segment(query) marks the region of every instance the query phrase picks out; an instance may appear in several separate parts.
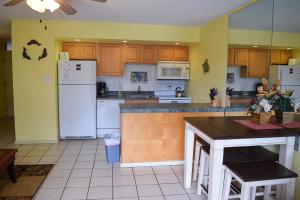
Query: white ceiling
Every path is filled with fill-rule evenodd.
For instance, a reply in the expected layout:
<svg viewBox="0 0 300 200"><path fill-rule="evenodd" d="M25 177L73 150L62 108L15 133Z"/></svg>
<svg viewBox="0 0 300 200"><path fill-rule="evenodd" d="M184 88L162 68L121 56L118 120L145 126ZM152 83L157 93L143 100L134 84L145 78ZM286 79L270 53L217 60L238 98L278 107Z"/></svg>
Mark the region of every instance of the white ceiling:
<svg viewBox="0 0 300 200"><path fill-rule="evenodd" d="M99 3L89 0L66 0L78 11L76 15L68 16L59 11L52 13L48 12L43 14L40 14L30 9L26 4L25 1L13 7L8 7L0 6L0 35L3 29L9 31L10 20L17 19L49 19L72 20L103 21L133 23L151 24L174 25L192 26L201 25L218 16L220 16L229 11L249 1L250 0L108 0L105 4ZM0 0L1 5L9 1L10 0Z"/></svg>
<svg viewBox="0 0 300 200"><path fill-rule="evenodd" d="M272 30L272 20L273 0L262 0L236 13L231 15L229 19L229 27L238 29L261 30ZM300 32L300 0L274 0L274 16L273 20L274 27L274 31L287 32Z"/></svg>

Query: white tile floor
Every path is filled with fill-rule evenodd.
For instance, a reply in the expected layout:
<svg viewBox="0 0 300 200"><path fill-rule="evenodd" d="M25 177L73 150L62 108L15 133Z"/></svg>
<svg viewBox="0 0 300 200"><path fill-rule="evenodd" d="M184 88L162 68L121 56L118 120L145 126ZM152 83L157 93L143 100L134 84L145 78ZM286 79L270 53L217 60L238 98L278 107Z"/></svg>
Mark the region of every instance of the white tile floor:
<svg viewBox="0 0 300 200"><path fill-rule="evenodd" d="M60 200L103 199L110 200L114 199L125 200L196 200L206 199L205 196L197 196L195 188L196 184L194 183L191 189L185 190L183 186L183 166L142 167L134 168L120 168L119 164L110 164L106 162L105 147L103 139L89 140L68 140L62 141L57 144L14 145L13 124L12 120L0 120L0 148L18 148L16 161L16 165L31 164L55 164L52 170L41 186L34 199L37 200Z"/></svg>

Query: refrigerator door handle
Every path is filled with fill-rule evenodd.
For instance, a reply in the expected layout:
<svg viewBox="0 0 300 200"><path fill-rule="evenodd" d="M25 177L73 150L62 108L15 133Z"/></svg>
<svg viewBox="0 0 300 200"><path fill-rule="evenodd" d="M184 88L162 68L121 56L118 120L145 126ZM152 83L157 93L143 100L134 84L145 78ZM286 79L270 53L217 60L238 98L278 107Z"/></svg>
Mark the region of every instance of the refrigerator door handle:
<svg viewBox="0 0 300 200"><path fill-rule="evenodd" d="M92 95L92 105L96 105L96 95L94 87L95 88L95 85L92 85L93 87L91 87Z"/></svg>

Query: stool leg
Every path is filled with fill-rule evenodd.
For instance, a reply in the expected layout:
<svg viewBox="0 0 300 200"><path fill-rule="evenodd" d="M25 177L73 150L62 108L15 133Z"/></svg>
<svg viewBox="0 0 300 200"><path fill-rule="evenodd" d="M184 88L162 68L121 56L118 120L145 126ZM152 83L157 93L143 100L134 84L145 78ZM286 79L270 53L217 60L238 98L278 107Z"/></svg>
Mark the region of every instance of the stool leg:
<svg viewBox="0 0 300 200"><path fill-rule="evenodd" d="M287 200L294 200L295 192L295 178L291 178L290 182L287 186Z"/></svg>
<svg viewBox="0 0 300 200"><path fill-rule="evenodd" d="M199 172L197 186L197 195L201 195L202 191L202 189L201 185L203 184L204 176L205 168L206 164L206 160L204 154L203 155L202 150L200 154L200 159Z"/></svg>
<svg viewBox="0 0 300 200"><path fill-rule="evenodd" d="M271 190L271 186L265 186L264 191L264 200L269 200L270 198Z"/></svg>
<svg viewBox="0 0 300 200"><path fill-rule="evenodd" d="M256 190L257 188L255 186L251 188L251 200L255 200L256 198Z"/></svg>
<svg viewBox="0 0 300 200"><path fill-rule="evenodd" d="M225 170L225 175L223 187L223 191L222 200L228 200L229 198L230 190L232 179L232 177L228 170Z"/></svg>
<svg viewBox="0 0 300 200"><path fill-rule="evenodd" d="M195 148L194 159L193 174L193 181L196 181L197 179L199 168L198 169L199 163L200 151L201 145L200 143L196 141Z"/></svg>
<svg viewBox="0 0 300 200"><path fill-rule="evenodd" d="M9 177L13 183L16 183L17 182L16 177L14 171L14 162L12 162L7 168L7 172Z"/></svg>
<svg viewBox="0 0 300 200"><path fill-rule="evenodd" d="M242 200L249 200L250 198L250 188L248 184L247 183L243 183L245 184L242 184L241 199Z"/></svg>

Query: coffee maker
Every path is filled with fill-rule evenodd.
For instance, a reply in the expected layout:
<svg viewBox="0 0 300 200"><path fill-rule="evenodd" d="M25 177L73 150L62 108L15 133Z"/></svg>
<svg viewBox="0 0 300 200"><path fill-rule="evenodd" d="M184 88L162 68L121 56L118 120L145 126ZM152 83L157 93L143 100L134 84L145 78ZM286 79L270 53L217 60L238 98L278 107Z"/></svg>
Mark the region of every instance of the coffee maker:
<svg viewBox="0 0 300 200"><path fill-rule="evenodd" d="M109 91L107 87L106 82L98 82L97 84L98 92L98 96L102 97L107 96Z"/></svg>

